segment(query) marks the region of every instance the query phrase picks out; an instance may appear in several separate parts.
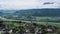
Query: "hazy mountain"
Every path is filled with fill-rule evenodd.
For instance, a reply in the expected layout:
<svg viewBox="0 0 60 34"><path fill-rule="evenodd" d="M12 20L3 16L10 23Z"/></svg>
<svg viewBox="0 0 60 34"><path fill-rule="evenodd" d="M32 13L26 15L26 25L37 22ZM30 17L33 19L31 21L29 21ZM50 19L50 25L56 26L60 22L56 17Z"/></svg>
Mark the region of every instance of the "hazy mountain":
<svg viewBox="0 0 60 34"><path fill-rule="evenodd" d="M32 16L30 15L35 16L46 16L55 17L59 17L60 15L60 9L29 9L25 10L20 10L15 12L14 14L19 15L29 15Z"/></svg>
<svg viewBox="0 0 60 34"><path fill-rule="evenodd" d="M28 9L24 10L0 10L0 15L9 15L7 14L16 15L20 15L20 16L24 15L25 16L29 15L32 16L30 15L35 16L45 16L56 17L60 17L60 9Z"/></svg>
<svg viewBox="0 0 60 34"><path fill-rule="evenodd" d="M3 15L2 11L1 13L0 11L0 16Z"/></svg>
<svg viewBox="0 0 60 34"><path fill-rule="evenodd" d="M13 13L18 10L0 10L0 12L5 13Z"/></svg>

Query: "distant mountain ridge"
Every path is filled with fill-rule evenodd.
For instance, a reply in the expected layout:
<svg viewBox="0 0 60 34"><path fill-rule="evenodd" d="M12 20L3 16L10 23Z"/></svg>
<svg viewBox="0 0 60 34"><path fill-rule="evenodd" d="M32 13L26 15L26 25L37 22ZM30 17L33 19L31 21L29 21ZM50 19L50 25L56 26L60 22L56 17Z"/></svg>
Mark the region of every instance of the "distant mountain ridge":
<svg viewBox="0 0 60 34"><path fill-rule="evenodd" d="M25 16L29 15L30 16L39 16L43 17L47 16L52 17L60 17L60 9L28 9L24 10L0 10L0 15L4 15L5 13L7 16L10 12L10 14L14 15ZM7 13L8 14L6 14L6 13ZM14 14L12 14L12 13L13 13Z"/></svg>
<svg viewBox="0 0 60 34"><path fill-rule="evenodd" d="M0 10L0 12L5 13L13 13L18 10Z"/></svg>
<svg viewBox="0 0 60 34"><path fill-rule="evenodd" d="M14 13L14 14L19 15L27 15L38 16L44 16L55 17L60 17L60 9L29 9L27 10L19 10Z"/></svg>

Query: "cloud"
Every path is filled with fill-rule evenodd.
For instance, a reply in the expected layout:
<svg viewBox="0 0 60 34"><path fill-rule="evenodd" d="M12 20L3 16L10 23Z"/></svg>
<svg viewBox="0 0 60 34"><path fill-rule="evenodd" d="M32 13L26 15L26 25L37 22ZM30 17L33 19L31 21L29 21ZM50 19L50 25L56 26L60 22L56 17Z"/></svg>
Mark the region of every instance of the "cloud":
<svg viewBox="0 0 60 34"><path fill-rule="evenodd" d="M0 10L14 10L27 9L35 9L40 8L38 9L45 8L59 8L60 4L59 0L0 0ZM54 2L54 4L51 4L43 5L44 2Z"/></svg>

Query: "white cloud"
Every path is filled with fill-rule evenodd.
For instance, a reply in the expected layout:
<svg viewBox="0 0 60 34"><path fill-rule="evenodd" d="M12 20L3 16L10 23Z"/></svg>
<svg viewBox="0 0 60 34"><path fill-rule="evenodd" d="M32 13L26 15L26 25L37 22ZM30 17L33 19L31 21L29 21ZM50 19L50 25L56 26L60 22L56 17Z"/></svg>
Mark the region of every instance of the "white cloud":
<svg viewBox="0 0 60 34"><path fill-rule="evenodd" d="M60 4L59 0L0 0L0 10L3 9L4 10L9 9L7 10L12 10L15 9L13 10L17 9L19 10L20 9L28 9L41 8L59 8ZM44 5L42 4L45 2L54 2L54 4Z"/></svg>

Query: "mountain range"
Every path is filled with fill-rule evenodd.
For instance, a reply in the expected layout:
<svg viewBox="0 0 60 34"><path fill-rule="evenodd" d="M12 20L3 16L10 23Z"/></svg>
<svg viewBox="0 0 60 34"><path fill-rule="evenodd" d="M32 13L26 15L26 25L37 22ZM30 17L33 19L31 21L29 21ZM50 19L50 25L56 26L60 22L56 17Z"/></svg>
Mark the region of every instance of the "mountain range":
<svg viewBox="0 0 60 34"><path fill-rule="evenodd" d="M43 16L41 17L45 16L54 17L60 17L60 9L29 9L27 10L19 10L14 13L14 14L19 15L27 15L38 16Z"/></svg>
<svg viewBox="0 0 60 34"><path fill-rule="evenodd" d="M20 15L27 16L27 15L34 16L38 16L45 17L43 16L55 17L60 17L60 9L28 9L24 10L0 10L0 15L4 14L8 15L5 13L8 13L9 15L9 13L13 15L19 15L22 16Z"/></svg>

